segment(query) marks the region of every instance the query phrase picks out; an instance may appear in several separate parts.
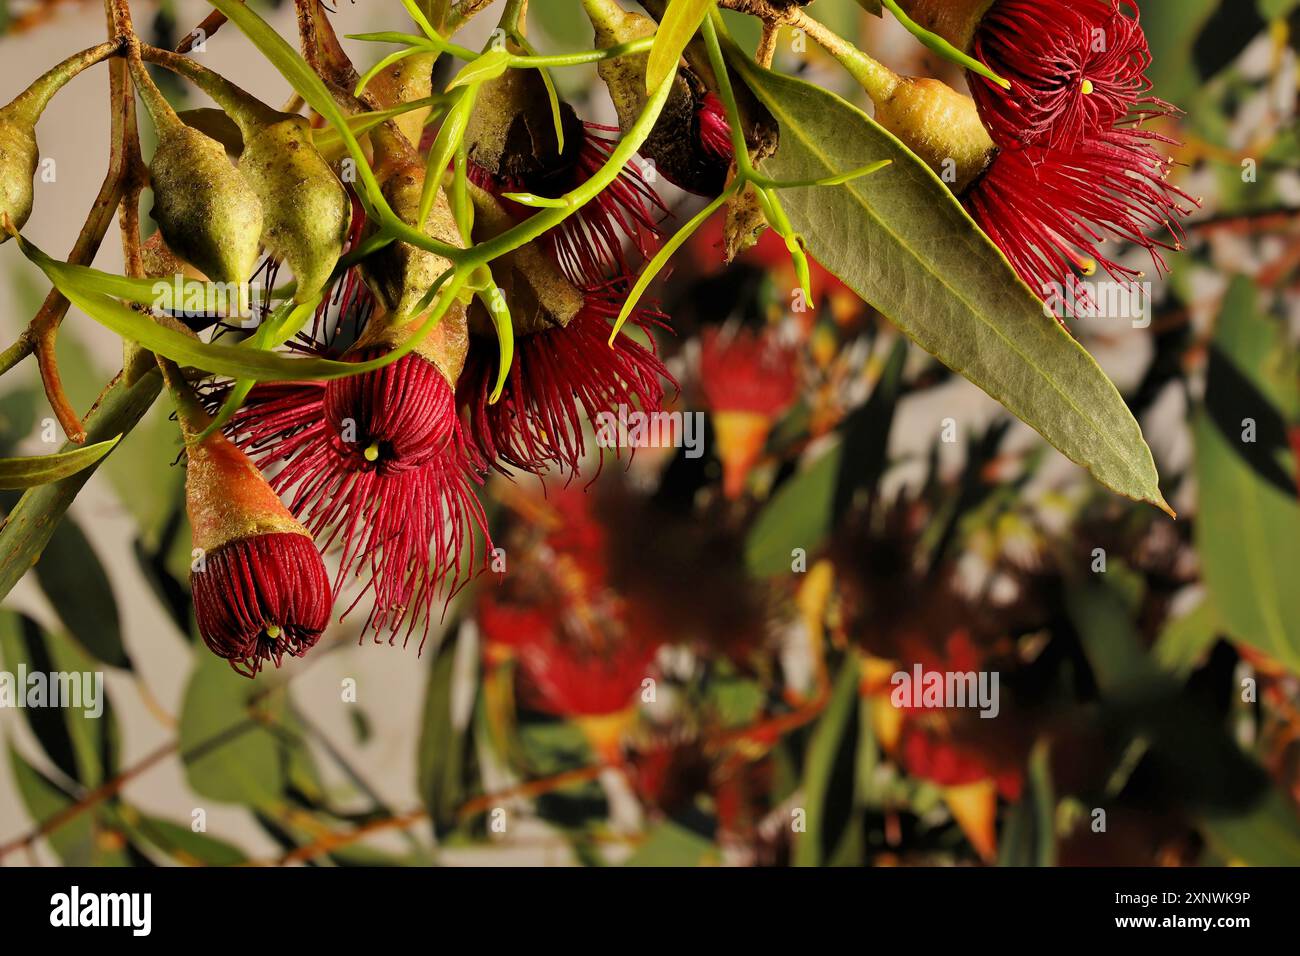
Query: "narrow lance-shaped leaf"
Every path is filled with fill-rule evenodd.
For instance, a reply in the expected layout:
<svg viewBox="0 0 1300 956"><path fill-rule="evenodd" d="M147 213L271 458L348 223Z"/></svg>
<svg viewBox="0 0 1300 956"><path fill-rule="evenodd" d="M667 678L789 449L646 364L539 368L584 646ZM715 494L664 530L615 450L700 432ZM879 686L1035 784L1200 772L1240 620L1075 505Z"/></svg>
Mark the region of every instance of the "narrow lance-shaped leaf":
<svg viewBox="0 0 1300 956"><path fill-rule="evenodd" d="M780 124L780 149L762 165L765 172L781 180L818 179L872 160L893 159L892 165L877 174L838 186L787 189L780 195L791 222L817 260L898 326L909 338L991 395L1104 485L1121 494L1169 510L1160 491L1155 465L1138 425L1116 389L1085 349L1058 325L936 175L897 140L852 104L818 87L768 71L731 45L728 54L747 83Z"/></svg>
<svg viewBox="0 0 1300 956"><path fill-rule="evenodd" d="M11 489L34 487L64 478L76 473L100 460L117 444L121 435L111 440L49 455L0 459L0 488Z"/></svg>
<svg viewBox="0 0 1300 956"><path fill-rule="evenodd" d="M715 0L671 0L656 34L647 62L646 73L646 88L647 94L655 89L675 71L682 54L690 40L713 5Z"/></svg>

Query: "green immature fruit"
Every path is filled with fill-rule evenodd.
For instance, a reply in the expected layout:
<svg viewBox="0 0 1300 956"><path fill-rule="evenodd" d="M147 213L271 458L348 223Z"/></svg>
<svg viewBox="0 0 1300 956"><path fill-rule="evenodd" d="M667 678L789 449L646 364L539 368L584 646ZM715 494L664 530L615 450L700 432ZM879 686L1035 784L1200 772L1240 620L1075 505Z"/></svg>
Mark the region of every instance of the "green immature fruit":
<svg viewBox="0 0 1300 956"><path fill-rule="evenodd" d="M14 229L21 229L30 217L34 202L33 180L39 164L39 151L36 136L36 124L49 101L66 83L83 70L112 54L118 47L113 43L106 43L81 52L61 62L41 76L0 111L0 215L7 216ZM9 238L9 232L0 230L0 244Z"/></svg>
<svg viewBox="0 0 1300 956"><path fill-rule="evenodd" d="M364 259L361 264L362 275L368 286L395 323L415 317L419 305L432 285L452 264L445 257L402 241L395 241ZM375 149L375 172L385 198L396 215L409 224L417 222L425 178L425 166L414 149L396 127L385 124L371 133ZM439 188L423 227L426 234L445 243L461 247L463 243L445 193Z"/></svg>
<svg viewBox="0 0 1300 956"><path fill-rule="evenodd" d="M192 80L218 103L237 127L243 144L237 166L262 207L262 227L256 238L273 254L287 263L297 282L295 301L307 301L326 285L347 241L351 219L351 201L344 186L312 143L311 126L304 117L272 109L228 80L187 58L159 50L149 50L150 58Z"/></svg>
<svg viewBox="0 0 1300 956"><path fill-rule="evenodd" d="M351 219L351 201L340 181L311 143L311 127L304 117L281 114L281 120L245 133L245 148L238 166L261 201L265 216L261 239L268 249L287 263L297 282L295 301L307 301L327 284L347 241Z"/></svg>
<svg viewBox="0 0 1300 956"><path fill-rule="evenodd" d="M178 121L158 124L159 139L150 167L155 202L151 213L170 249L214 281L245 284L256 264L264 216L261 202L244 175L229 162L223 145Z"/></svg>
<svg viewBox="0 0 1300 956"><path fill-rule="evenodd" d="M702 149L697 117L700 99L706 91L698 78L690 70L679 69L671 91L652 130L639 152L654 161L657 171L671 182L686 190L702 195L717 195L724 187L730 161ZM604 60L598 64L598 73L606 85L617 113L621 130L626 133L642 113L647 100L646 83L648 52ZM653 35L657 29L655 21L644 15L624 10L612 0L582 0L593 26L596 47L607 48Z"/></svg>
<svg viewBox="0 0 1300 956"><path fill-rule="evenodd" d="M994 144L982 123L973 100L933 78L900 78L892 92L876 101L876 121L901 140L942 178L959 195L985 170L996 152Z"/></svg>
<svg viewBox="0 0 1300 956"><path fill-rule="evenodd" d="M34 124L24 122L21 118L10 115L7 109L0 112L0 212L8 217L16 229L21 229L30 216L34 202L33 180L39 160ZM10 238L8 231L0 231L0 243Z"/></svg>

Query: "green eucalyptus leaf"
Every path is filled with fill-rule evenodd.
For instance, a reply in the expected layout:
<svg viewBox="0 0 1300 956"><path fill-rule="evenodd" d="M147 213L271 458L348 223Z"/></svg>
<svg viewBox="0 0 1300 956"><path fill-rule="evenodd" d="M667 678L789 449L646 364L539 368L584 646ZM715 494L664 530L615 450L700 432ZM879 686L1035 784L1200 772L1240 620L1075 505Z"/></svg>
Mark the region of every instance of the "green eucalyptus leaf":
<svg viewBox="0 0 1300 956"><path fill-rule="evenodd" d="M783 181L826 177L883 158L893 162L879 173L838 186L785 189L780 197L795 228L817 260L898 326L909 338L994 397L1102 483L1120 494L1168 509L1159 489L1156 468L1138 425L1116 389L1089 354L1052 318L936 175L899 142L856 107L816 86L765 70L733 47L730 56L743 78L780 124L780 148L762 165L765 173Z"/></svg>
<svg viewBox="0 0 1300 956"><path fill-rule="evenodd" d="M714 0L671 0L656 33L647 61L645 82L647 95L674 73L685 48L714 4Z"/></svg>
<svg viewBox="0 0 1300 956"><path fill-rule="evenodd" d="M803 773L803 805L807 812L806 831L801 834L795 846L793 862L797 866L819 866L835 844L835 834L831 833L826 811L830 799L836 765L844 748L852 745L851 737L857 723L856 712L858 702L859 668L856 656L849 654L842 663L826 708L813 730L807 750Z"/></svg>
<svg viewBox="0 0 1300 956"><path fill-rule="evenodd" d="M121 435L111 440L48 455L0 459L0 488L8 489L29 488L49 483L74 474L97 462L116 446Z"/></svg>

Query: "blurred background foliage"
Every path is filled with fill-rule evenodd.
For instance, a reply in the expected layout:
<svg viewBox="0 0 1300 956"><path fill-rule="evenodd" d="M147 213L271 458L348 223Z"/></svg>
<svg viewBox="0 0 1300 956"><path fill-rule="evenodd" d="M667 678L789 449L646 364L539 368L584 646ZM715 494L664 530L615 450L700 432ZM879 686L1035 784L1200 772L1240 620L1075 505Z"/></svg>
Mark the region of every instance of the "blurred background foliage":
<svg viewBox="0 0 1300 956"><path fill-rule="evenodd" d="M533 863L838 865L995 862L1007 865L1300 863L1300 498L1300 212L1296 111L1299 0L1142 0L1156 95L1179 105L1179 184L1204 200L1168 278L1155 280L1149 328L1080 323L1072 329L1113 377L1143 424L1178 520L1108 494L979 393L909 344L827 275L818 276L814 308L792 313L789 266L770 242L723 268L715 229L696 238L660 293L675 332L662 338L687 412L708 409L698 372L701 343L721 324L779 336L798 370L796 395L778 413L742 500L725 500L711 431L703 459L651 448L543 500L533 488L497 480L486 490L514 575L543 574L558 558L593 562L617 605L648 619L663 645L651 669L634 673L614 748L584 713L597 689L578 685L541 707L482 615L494 599L486 586L461 595L424 649L374 646L349 617L306 658L250 683L196 643L187 579L190 557L175 426L159 406L110 457L0 615L3 669L106 671L109 705L96 721L73 709L1 712L0 860L116 865ZM99 3L0 1L0 61L10 90L70 45L60 31L100 29ZM888 706L888 673L911 665L998 670L1002 680L999 718L902 713ZM852 0L817 0L812 12L897 68L956 76ZM50 413L28 367L0 384L0 455L39 451ZM90 407L116 357L71 315L59 355L73 404ZM591 42L575 0L534 2L530 25L541 49L573 49ZM6 335L15 336L47 291L9 244L3 251ZM785 39L776 64L855 96L841 72ZM158 3L153 42L169 46L203 16L204 3ZM590 71L559 76L592 119L610 114ZM391 26L397 13L341 3L347 32ZM227 66L247 55L232 28L210 41ZM549 508L592 535L556 541ZM754 23L733 17L739 39L753 47ZM81 109L103 107L86 82Z"/></svg>

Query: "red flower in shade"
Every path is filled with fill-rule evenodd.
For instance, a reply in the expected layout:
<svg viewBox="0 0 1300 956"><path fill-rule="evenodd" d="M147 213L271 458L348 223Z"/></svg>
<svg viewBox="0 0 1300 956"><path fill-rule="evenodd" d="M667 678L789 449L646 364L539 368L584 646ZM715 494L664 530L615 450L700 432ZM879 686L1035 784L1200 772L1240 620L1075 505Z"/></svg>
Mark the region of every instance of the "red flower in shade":
<svg viewBox="0 0 1300 956"><path fill-rule="evenodd" d="M716 94L707 91L701 98L696 114L700 142L706 151L717 158L730 161L734 155L730 126L725 115L725 108Z"/></svg>
<svg viewBox="0 0 1300 956"><path fill-rule="evenodd" d="M583 417L594 425L600 412L618 413L620 405L650 413L662 408L665 380L677 386L656 352L651 327L664 324L661 317L649 310L637 310L628 321L651 336L649 348L623 333L608 345L612 319L616 318L627 290L627 280L616 280L585 291L585 303L567 325L516 337L515 353L506 386L495 405L488 400L497 377L499 359L496 349L471 348L457 388L459 400L469 408L469 432L485 460L539 474L556 464L578 473L586 450Z"/></svg>
<svg viewBox="0 0 1300 956"><path fill-rule="evenodd" d="M899 760L908 774L928 780L944 787L955 787L992 779L999 795L1011 802L1019 799L1024 777L1018 768L1002 769L992 766L993 762L973 748L944 735L920 720L909 720L904 724L899 747Z"/></svg>
<svg viewBox="0 0 1300 956"><path fill-rule="evenodd" d="M255 677L267 660L278 668L284 655L301 657L316 644L329 621L332 599L329 577L311 538L301 533L281 532L240 539L205 555L203 570L192 575L192 590L198 628L206 646L244 676Z"/></svg>
<svg viewBox="0 0 1300 956"><path fill-rule="evenodd" d="M730 499L742 494L746 477L761 457L772 422L795 401L799 383L798 359L794 350L780 343L773 328L759 332L710 328L701 335L700 386L704 401L712 413L720 458L724 469L724 493Z"/></svg>
<svg viewBox="0 0 1300 956"><path fill-rule="evenodd" d="M973 55L1013 85L1009 92L972 73L972 92L987 128L1000 147L1037 144L1068 149L1095 132L1104 131L1125 118L1140 102L1148 105L1148 112L1167 112L1171 108L1157 100L1141 99L1151 87L1144 74L1151 61L1147 43L1135 13L1130 17L1115 0L998 0L982 19L973 41Z"/></svg>
<svg viewBox="0 0 1300 956"><path fill-rule="evenodd" d="M664 217L669 211L636 167L630 164L623 167L614 181L584 206L541 238L572 282L581 287L603 283L613 275L625 275L634 271L623 250L624 237L632 240L643 259L651 257L661 234L655 216ZM617 128L583 122L581 126L581 141L571 160L543 177L513 177L494 173L472 161L467 166L471 182L501 198L503 193L524 192L555 199L580 186L605 165L617 142ZM513 216L521 221L537 211L504 198L500 199Z"/></svg>
<svg viewBox="0 0 1300 956"><path fill-rule="evenodd" d="M1056 286L1078 271L1089 275L1098 264L1117 280L1136 278L1141 274L1100 254L1096 245L1107 238L1117 238L1146 248L1159 272L1168 271L1160 250L1180 248L1182 232L1176 218L1190 213L1195 200L1165 180L1171 165L1152 145L1170 139L1129 126L1120 126L1088 136L1067 150L1036 146L999 151L985 172L961 198L971 216L1006 255L1021 277L1040 297L1049 298ZM1164 231L1168 239L1152 237Z"/></svg>
<svg viewBox="0 0 1300 956"><path fill-rule="evenodd" d="M265 469L276 468L271 484L280 494L290 494L290 508L327 547L339 540L343 548L337 584L353 574L368 573L370 581L348 610L370 592L374 604L366 625L395 632L405 626L407 639L422 618L427 625L435 595L455 592L467 569L475 565L474 530L486 531L486 518L470 482L481 482L479 463L463 440L449 383L431 362L414 352L379 370L327 382L280 383L257 385L227 430ZM461 555L468 540L468 565Z"/></svg>

